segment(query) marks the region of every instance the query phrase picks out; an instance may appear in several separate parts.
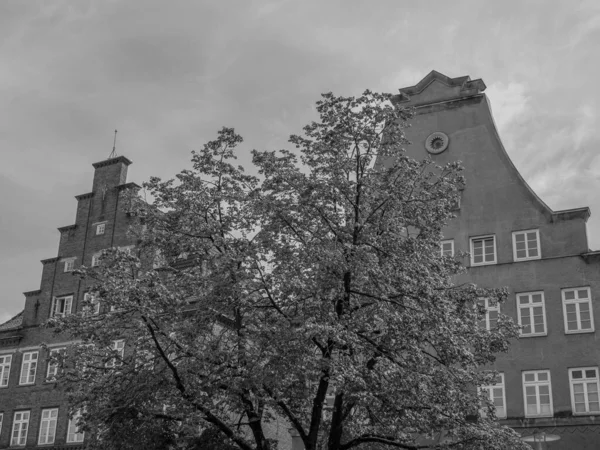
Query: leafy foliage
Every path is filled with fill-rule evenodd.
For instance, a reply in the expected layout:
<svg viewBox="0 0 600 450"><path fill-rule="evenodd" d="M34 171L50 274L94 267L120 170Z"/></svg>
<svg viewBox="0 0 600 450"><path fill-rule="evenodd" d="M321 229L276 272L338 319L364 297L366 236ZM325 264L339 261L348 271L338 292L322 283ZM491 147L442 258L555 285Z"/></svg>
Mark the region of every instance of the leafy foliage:
<svg viewBox="0 0 600 450"><path fill-rule="evenodd" d="M192 167L166 182L153 177L145 186L155 201L150 205L138 198L132 199L132 238L138 242L134 253L108 250L99 267L81 270L81 276L95 292L102 309L94 315L90 299L82 312L52 321L57 333L69 333L82 341L68 353L61 381L74 408L85 408L86 427L99 439L98 448L128 448L125 443L143 439L162 448L195 440L208 425L234 446L244 450L277 448L268 427L282 420L299 433L306 449L397 448L449 448L472 449L526 448L514 432L495 423L493 407L476 387L491 384L495 373L484 370L516 335L516 327L504 316L490 332L478 324L484 313L477 301L483 297L502 303L507 291L453 284L463 269L458 258L440 256L441 232L465 183L458 162L439 167L430 160L416 161L403 154L404 128L410 113L390 105L390 95L367 92L357 98L324 94L316 106L321 118L305 127L303 135L289 138L298 151L252 152L261 178L251 176L232 164L241 137L226 127L199 152L193 152ZM111 347L121 338L127 344L123 355ZM482 402L488 414L479 413Z"/></svg>

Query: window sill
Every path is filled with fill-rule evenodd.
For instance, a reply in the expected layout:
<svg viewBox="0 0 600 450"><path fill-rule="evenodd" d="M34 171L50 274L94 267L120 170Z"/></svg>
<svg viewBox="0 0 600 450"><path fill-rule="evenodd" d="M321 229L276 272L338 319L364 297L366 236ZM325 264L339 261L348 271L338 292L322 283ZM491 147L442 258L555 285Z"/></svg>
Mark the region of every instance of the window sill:
<svg viewBox="0 0 600 450"><path fill-rule="evenodd" d="M497 261L493 261L495 262L476 263L472 263L471 262L470 267L476 267L492 265L496 265L497 263Z"/></svg>
<svg viewBox="0 0 600 450"><path fill-rule="evenodd" d="M585 412L581 413L572 412L573 416L579 416L577 417L586 416L599 416L600 414L600 412Z"/></svg>
<svg viewBox="0 0 600 450"><path fill-rule="evenodd" d="M541 337L545 337L547 336L547 332L543 332L545 333L526 334L521 334L520 333L519 338L524 338Z"/></svg>
<svg viewBox="0 0 600 450"><path fill-rule="evenodd" d="M547 418L552 418L554 417L553 413L549 413L551 414L537 415L525 415L525 418L528 419Z"/></svg>
<svg viewBox="0 0 600 450"><path fill-rule="evenodd" d="M513 258L513 262L524 262L529 261L538 260L542 259L541 256L537 256L537 257L518 258Z"/></svg>
<svg viewBox="0 0 600 450"><path fill-rule="evenodd" d="M596 331L593 329L589 329L591 330L577 330L565 331L566 336L567 335L576 334L588 334L593 333Z"/></svg>

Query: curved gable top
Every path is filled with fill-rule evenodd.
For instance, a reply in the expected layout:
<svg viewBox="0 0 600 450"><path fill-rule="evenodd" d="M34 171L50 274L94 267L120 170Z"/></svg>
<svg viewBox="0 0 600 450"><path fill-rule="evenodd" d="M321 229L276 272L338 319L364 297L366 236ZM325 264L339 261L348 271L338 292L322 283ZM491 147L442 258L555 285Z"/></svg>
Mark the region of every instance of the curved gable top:
<svg viewBox="0 0 600 450"><path fill-rule="evenodd" d="M486 85L481 79L471 80L469 76L464 76L453 78L448 77L441 73L433 70L421 80L416 85L400 89L400 93L393 99L403 106L417 106L468 97L480 94L486 89Z"/></svg>

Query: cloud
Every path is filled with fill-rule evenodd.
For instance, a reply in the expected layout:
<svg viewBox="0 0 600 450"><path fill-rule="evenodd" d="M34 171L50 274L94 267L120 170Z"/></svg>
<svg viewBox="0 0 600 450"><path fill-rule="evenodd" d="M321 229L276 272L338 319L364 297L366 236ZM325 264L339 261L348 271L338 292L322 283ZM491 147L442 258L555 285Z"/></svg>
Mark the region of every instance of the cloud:
<svg viewBox="0 0 600 450"><path fill-rule="evenodd" d="M527 113L529 106L528 104L529 100L526 94L527 90L527 86L522 83L512 81L508 83L495 83L489 86L485 92L490 100L493 115L496 126L501 136L505 139L510 136L510 125L520 119L523 115Z"/></svg>

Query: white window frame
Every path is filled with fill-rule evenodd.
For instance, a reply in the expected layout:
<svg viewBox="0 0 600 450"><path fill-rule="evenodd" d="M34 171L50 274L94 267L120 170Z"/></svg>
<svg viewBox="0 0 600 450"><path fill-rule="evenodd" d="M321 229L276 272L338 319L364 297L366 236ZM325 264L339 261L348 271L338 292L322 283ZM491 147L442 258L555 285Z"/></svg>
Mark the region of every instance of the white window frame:
<svg viewBox="0 0 600 450"><path fill-rule="evenodd" d="M512 232L513 259L515 262L541 259L541 247L539 229L531 229L527 230L523 230ZM527 245L527 233L532 233L530 232L535 232L536 236L536 244L537 256L530 256L529 254L530 250ZM517 247L516 236L521 234L525 235L525 251L527 256L519 258L517 255Z"/></svg>
<svg viewBox="0 0 600 450"><path fill-rule="evenodd" d="M52 361L48 360L47 365L46 378L46 382L56 382L56 377L60 368L58 363L52 363ZM65 351L67 349L64 347L57 348L53 348L49 350L49 358L52 358L53 354L59 354Z"/></svg>
<svg viewBox="0 0 600 450"><path fill-rule="evenodd" d="M100 303L98 299L97 298L97 294L93 292L88 292L84 293L84 301L88 302L92 306L87 306L86 312L89 314L94 315L98 315L100 312Z"/></svg>
<svg viewBox="0 0 600 450"><path fill-rule="evenodd" d="M495 306L490 306L490 300L489 298L485 298L481 297L478 301L483 303L483 307L484 307L486 312L484 320L485 324L486 330L491 330L490 319L490 312L494 311L498 313L499 316L500 312L500 305L497 301ZM496 323L498 319L499 318L496 318Z"/></svg>
<svg viewBox="0 0 600 450"><path fill-rule="evenodd" d="M96 235L104 235L106 230L106 222L102 223L100 223L96 224Z"/></svg>
<svg viewBox="0 0 600 450"><path fill-rule="evenodd" d="M591 333L595 331L592 305L591 290L587 285L583 287L569 288L561 289L561 294L563 306L563 310L565 334ZM588 303L590 318L590 322L591 328L587 329L581 329L581 303ZM575 305L575 310L577 321L577 329L573 330L568 330L568 324L567 305ZM587 290L587 298L583 299L579 299L579 290ZM576 298L567 300L565 297L567 292L574 292Z"/></svg>
<svg viewBox="0 0 600 450"><path fill-rule="evenodd" d="M496 417L499 419L505 419L507 416L506 397L506 393L504 373L498 373L498 382L490 385L481 386L480 390L485 390L488 398L494 405L494 393L493 389L498 389L499 387L502 391L502 398L504 413L502 414L498 414L498 409L496 406Z"/></svg>
<svg viewBox="0 0 600 450"><path fill-rule="evenodd" d="M12 354L0 354L0 388L7 388L9 383L11 366L12 364Z"/></svg>
<svg viewBox="0 0 600 450"><path fill-rule="evenodd" d="M74 270L75 258L64 259L64 273L71 272Z"/></svg>
<svg viewBox="0 0 600 450"><path fill-rule="evenodd" d="M79 443L84 441L85 432L79 432L79 428L77 426L77 421L82 415L80 410L77 410L69 420L68 424L67 437L66 443Z"/></svg>
<svg viewBox="0 0 600 450"><path fill-rule="evenodd" d="M42 409L41 413L40 426L38 441L38 445L50 444L54 444L55 439L56 435L56 428L58 416L58 408L50 408L48 409Z"/></svg>
<svg viewBox="0 0 600 450"><path fill-rule="evenodd" d="M531 327L531 332L527 334L523 333L523 327L520 331L520 337L526 337L547 336L547 322L545 306L545 297L543 291L533 291L531 292L522 292L516 294L517 309L518 315L518 323L522 328L522 309L529 309L530 313ZM533 308L539 306L536 302L536 304L531 303L531 297L536 294L540 294L544 328L543 332L535 332L533 314ZM529 296L529 302L522 306L519 298Z"/></svg>
<svg viewBox="0 0 600 450"><path fill-rule="evenodd" d="M600 379L598 375L598 367L584 367L580 368L569 368L569 379L571 399L572 411L573 415L600 415L600 410L596 411L590 411L589 396L588 385L595 381L596 386L596 396L600 396ZM575 384L583 384L583 393L585 400L585 411L581 412L576 412L575 396L574 387ZM582 378L574 379L572 373L576 371L582 371ZM595 370L595 377L587 377L586 371L590 371Z"/></svg>
<svg viewBox="0 0 600 450"><path fill-rule="evenodd" d="M21 447L25 447L27 442L27 437L29 428L30 412L28 409L23 411L15 411L13 418L13 424L11 433L10 446Z"/></svg>
<svg viewBox="0 0 600 450"><path fill-rule="evenodd" d="M450 253L445 256L455 257L454 256L455 252L454 247L454 239L445 239L447 240L442 240L440 243L440 251L442 256L444 256L445 255L444 244L450 244Z"/></svg>
<svg viewBox="0 0 600 450"><path fill-rule="evenodd" d="M91 267L95 267L99 266L101 257L102 257L102 252L98 252L93 255L92 254Z"/></svg>
<svg viewBox="0 0 600 450"><path fill-rule="evenodd" d="M111 352L117 352L120 358L120 361L117 361L115 357L111 358L106 364L106 367L111 368L117 367L122 365L122 361L124 357L125 341L126 340L121 339L117 340L114 340L111 346Z"/></svg>
<svg viewBox="0 0 600 450"><path fill-rule="evenodd" d="M19 385L30 385L35 384L35 380L37 371L37 367L39 358L39 351L30 351L28 352L24 352L21 367L21 371L19 381Z"/></svg>
<svg viewBox="0 0 600 450"><path fill-rule="evenodd" d="M50 317L62 317L71 314L72 310L73 300L73 295L62 296L54 297L52 303L51 308L51 312ZM57 311L60 307L61 311Z"/></svg>
<svg viewBox="0 0 600 450"><path fill-rule="evenodd" d="M523 371L522 374L524 408L525 418L541 417L553 417L553 401L551 381L551 375L549 370L531 370L529 371ZM527 402L527 387L535 387L537 413L534 414L528 413ZM549 405L549 412L545 413L541 413L540 390L540 386L544 386L548 385ZM526 382L525 379L527 374L534 374L535 380ZM547 380L539 380L539 375L543 373L547 374Z"/></svg>
<svg viewBox="0 0 600 450"><path fill-rule="evenodd" d="M470 238L470 266L480 266L497 264L497 250L496 237L493 233L489 235L476 236ZM474 263L474 242L480 240L484 241L492 237L493 243L494 253L494 257L493 261L485 261L485 243L482 248L483 252L483 256L484 262Z"/></svg>

